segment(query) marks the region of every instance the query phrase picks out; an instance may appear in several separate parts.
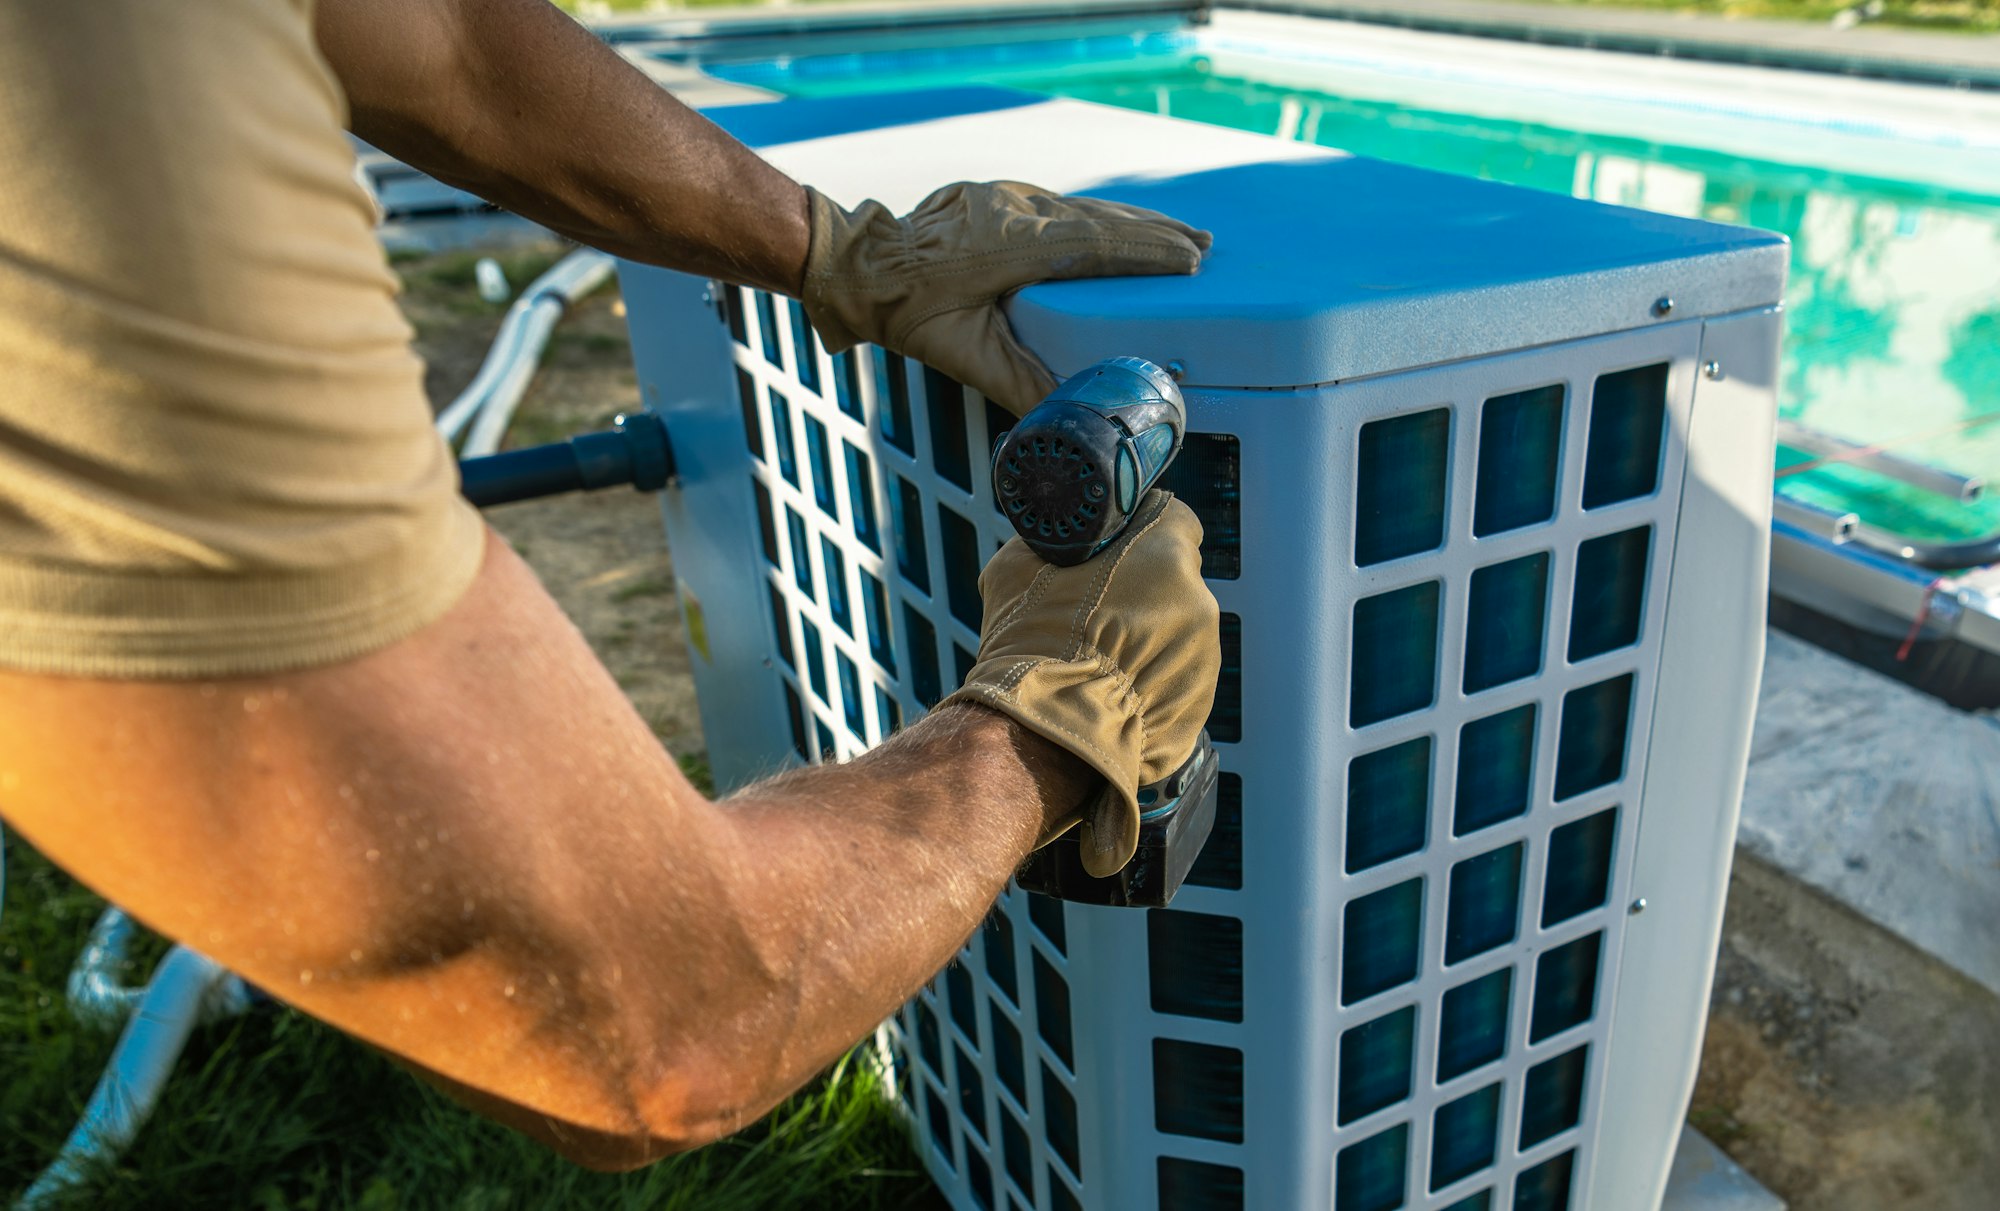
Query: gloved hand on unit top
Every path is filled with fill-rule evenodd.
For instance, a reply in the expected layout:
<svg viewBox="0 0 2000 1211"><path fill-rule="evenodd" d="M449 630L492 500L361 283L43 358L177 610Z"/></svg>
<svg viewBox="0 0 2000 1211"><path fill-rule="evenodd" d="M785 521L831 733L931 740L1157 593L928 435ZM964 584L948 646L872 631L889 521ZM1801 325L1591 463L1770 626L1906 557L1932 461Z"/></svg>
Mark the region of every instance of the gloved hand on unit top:
<svg viewBox="0 0 2000 1211"><path fill-rule="evenodd" d="M976 702L1005 714L1076 756L1105 776L1107 787L1039 839L1044 845L1080 821L1080 855L1087 873L1101 878L1119 871L1134 853L1139 827L1138 789L1170 775L1190 756L1212 705L1221 662L1217 604L1201 578L1201 525L1189 508L1162 490L1149 491L1122 536L1087 562L1066 569L1043 561L1016 536L991 559L979 578L985 613L979 655L966 683L946 701Z"/></svg>
<svg viewBox="0 0 2000 1211"><path fill-rule="evenodd" d="M1056 386L1055 376L1017 341L999 304L1006 296L1034 282L1099 276L1193 274L1212 241L1209 234L1150 210L1096 199L1063 196L1019 182L958 183L937 190L901 219L873 200L849 212L810 189L810 246L803 284L803 306L829 352L839 353L863 341L875 343L934 367L1021 416Z"/></svg>

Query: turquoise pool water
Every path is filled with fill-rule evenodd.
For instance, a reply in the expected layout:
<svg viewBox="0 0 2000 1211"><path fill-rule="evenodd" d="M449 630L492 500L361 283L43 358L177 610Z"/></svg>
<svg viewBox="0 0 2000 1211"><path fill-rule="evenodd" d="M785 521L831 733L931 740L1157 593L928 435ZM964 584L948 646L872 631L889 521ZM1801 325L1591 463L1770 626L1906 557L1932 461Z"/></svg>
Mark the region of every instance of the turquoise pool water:
<svg viewBox="0 0 2000 1211"><path fill-rule="evenodd" d="M985 82L1295 138L1384 159L1604 201L1776 230L1793 240L1781 414L1849 441L1890 445L1898 455L1994 481L1992 496L1967 505L1849 465L1809 467L1805 452L1780 448L1778 487L1789 496L1855 513L1870 524L1925 540L1957 540L2000 530L2000 198L1669 145L1401 105L1273 84L1221 72L1186 39L1163 36L811 57L746 64L706 64L712 74L801 97Z"/></svg>

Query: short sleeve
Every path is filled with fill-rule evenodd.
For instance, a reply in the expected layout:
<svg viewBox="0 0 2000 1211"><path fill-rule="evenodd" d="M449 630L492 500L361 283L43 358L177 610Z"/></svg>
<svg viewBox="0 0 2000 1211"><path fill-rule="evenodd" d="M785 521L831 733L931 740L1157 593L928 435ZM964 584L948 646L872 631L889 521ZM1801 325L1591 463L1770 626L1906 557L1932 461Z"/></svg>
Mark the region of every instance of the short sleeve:
<svg viewBox="0 0 2000 1211"><path fill-rule="evenodd" d="M0 225L0 666L84 676L182 678L281 671L351 659L413 633L451 608L476 575L484 547L482 523L458 493L455 461L436 433L367 198L355 182L341 91L313 43L310 5L296 0L212 0L196 5L103 0L88 5L0 5Z"/></svg>

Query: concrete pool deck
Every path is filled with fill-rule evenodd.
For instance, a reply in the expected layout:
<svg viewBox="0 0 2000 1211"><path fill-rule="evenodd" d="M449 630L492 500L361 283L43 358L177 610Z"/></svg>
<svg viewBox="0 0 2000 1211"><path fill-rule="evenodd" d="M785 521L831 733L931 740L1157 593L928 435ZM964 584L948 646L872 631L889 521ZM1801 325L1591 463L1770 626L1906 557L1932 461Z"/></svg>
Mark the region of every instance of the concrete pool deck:
<svg viewBox="0 0 2000 1211"><path fill-rule="evenodd" d="M1332 17L1361 22L1612 51L1706 59L1851 75L1899 79L1961 88L2000 89L2000 36L1942 34L1865 24L1842 30L1823 23L1766 19L1731 19L1702 14L1482 0L1226 0L1220 7Z"/></svg>

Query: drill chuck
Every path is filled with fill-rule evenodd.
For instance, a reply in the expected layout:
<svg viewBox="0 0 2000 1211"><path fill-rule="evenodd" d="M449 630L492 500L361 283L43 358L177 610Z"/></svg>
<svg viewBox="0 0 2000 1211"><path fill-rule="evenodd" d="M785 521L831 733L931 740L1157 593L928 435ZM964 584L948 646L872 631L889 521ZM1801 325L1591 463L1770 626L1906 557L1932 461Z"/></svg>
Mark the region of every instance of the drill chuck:
<svg viewBox="0 0 2000 1211"><path fill-rule="evenodd" d="M1134 356L1102 360L1065 381L999 441L994 455L993 484L997 501L1019 535L1041 557L1058 566L1079 565L1120 535L1144 495L1180 451L1186 428L1185 402L1173 378L1159 366Z"/></svg>

